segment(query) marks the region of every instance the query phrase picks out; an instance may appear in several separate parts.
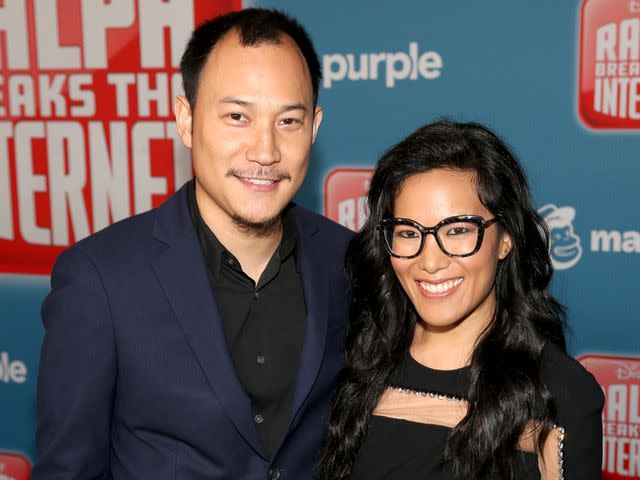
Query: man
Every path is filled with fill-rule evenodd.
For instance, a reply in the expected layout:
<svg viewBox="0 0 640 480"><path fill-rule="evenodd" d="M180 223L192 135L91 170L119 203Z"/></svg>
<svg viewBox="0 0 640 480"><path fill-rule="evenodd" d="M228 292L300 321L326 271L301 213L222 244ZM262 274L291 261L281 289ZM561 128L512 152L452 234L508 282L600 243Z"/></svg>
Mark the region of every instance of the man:
<svg viewBox="0 0 640 480"><path fill-rule="evenodd" d="M290 203L307 171L309 153L323 115L316 102L321 69L312 44L301 26L280 12L252 9L221 16L195 30L181 61L185 95L175 101L176 124L184 144L191 149L195 178L157 209L116 224L76 244L59 257L52 276L52 290L42 306L46 335L42 350L38 390L39 421L37 438L38 456L32 479L306 479L313 478L334 380L343 363L343 344L348 306L342 261L350 234L340 226Z"/></svg>

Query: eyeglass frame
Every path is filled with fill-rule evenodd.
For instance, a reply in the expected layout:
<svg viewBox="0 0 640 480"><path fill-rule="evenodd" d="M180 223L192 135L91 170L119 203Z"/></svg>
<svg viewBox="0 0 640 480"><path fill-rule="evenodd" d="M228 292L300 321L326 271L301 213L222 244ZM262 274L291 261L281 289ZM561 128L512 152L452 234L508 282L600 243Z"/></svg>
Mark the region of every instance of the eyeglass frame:
<svg viewBox="0 0 640 480"><path fill-rule="evenodd" d="M384 219L376 226L383 238L383 244L388 254L396 258L403 259L410 259L418 257L423 251L428 233L433 235L440 250L446 255L450 257L468 257L477 253L480 249L483 241L485 229L499 220L499 215L487 220L478 215L460 215L445 218L433 227L425 227L419 223L411 219L405 218L390 218ZM476 246L472 252L465 254L453 254L447 251L442 244L437 232L441 227L450 224L459 222L470 222L475 224L478 228L478 236ZM421 234L421 240L420 245L416 254L409 256L403 256L395 254L392 251L384 231L386 226L392 222L398 225L407 225L416 228Z"/></svg>

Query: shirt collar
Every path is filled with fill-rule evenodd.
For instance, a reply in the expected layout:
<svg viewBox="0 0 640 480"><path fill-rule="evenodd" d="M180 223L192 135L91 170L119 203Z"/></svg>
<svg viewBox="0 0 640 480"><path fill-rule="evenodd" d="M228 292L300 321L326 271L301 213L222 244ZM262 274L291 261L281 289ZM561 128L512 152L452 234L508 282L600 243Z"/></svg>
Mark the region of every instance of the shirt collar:
<svg viewBox="0 0 640 480"><path fill-rule="evenodd" d="M197 203L195 195L195 180L191 180L187 186L187 193L190 215L196 230L206 263L214 277L218 277L223 261L227 258L232 258L237 262L232 253L228 251L211 230L202 218ZM285 208L283 215L283 233L281 241L276 252L281 262L285 260L289 255L293 254L298 272L300 245L300 239L291 204Z"/></svg>

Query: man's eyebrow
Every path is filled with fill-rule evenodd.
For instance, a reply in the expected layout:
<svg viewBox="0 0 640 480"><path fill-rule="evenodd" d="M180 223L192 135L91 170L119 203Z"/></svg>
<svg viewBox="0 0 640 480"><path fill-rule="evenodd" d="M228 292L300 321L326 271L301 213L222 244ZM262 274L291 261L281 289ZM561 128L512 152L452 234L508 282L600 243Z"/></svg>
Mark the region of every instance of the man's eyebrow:
<svg viewBox="0 0 640 480"><path fill-rule="evenodd" d="M286 112L294 110L302 110L306 113L308 109L307 108L303 103L294 103L296 104L292 104L283 106L282 111Z"/></svg>
<svg viewBox="0 0 640 480"><path fill-rule="evenodd" d="M235 104L246 107L247 106L251 105L251 102L246 101L236 97L226 97L221 100L220 101L219 103L231 104Z"/></svg>
<svg viewBox="0 0 640 480"><path fill-rule="evenodd" d="M253 105L253 103L249 101L236 97L226 97L221 99L219 103L228 104L233 104L244 107L248 107ZM288 104L283 105L280 109L281 112L287 112L295 110L301 110L306 113L309 109L303 103L299 102L298 103Z"/></svg>

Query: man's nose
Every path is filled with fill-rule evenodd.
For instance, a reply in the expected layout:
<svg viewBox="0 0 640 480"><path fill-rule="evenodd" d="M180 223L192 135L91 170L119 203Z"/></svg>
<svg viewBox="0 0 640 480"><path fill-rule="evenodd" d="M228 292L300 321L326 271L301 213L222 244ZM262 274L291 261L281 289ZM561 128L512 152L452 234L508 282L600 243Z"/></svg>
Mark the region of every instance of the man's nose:
<svg viewBox="0 0 640 480"><path fill-rule="evenodd" d="M250 144L247 153L247 160L258 163L261 165L270 165L279 162L281 158L280 149L279 151L277 133L274 126L266 123L260 124L256 124Z"/></svg>
<svg viewBox="0 0 640 480"><path fill-rule="evenodd" d="M424 246L422 251L418 257L418 266L429 273L433 274L442 269L447 268L450 262L449 258L440 248L434 235L428 234L426 236Z"/></svg>

